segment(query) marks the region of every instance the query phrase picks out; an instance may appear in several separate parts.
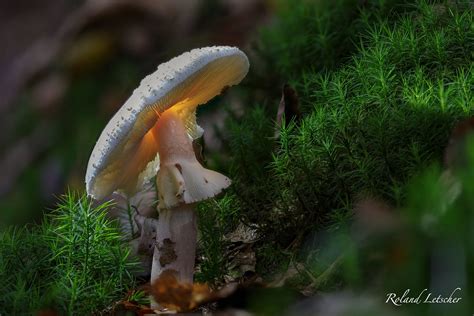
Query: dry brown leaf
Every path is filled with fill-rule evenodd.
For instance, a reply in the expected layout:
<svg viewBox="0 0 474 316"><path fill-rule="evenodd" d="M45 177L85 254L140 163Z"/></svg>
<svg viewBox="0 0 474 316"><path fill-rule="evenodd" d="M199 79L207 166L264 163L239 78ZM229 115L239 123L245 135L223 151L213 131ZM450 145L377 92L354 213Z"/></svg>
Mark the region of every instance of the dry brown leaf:
<svg viewBox="0 0 474 316"><path fill-rule="evenodd" d="M182 283L177 280L175 273L176 271L170 269L164 271L156 281L154 281L148 291L157 303L164 308L178 312L184 312L191 311L204 304L215 301L230 296L237 288L237 284L230 284L221 289L213 292L207 284L197 283L192 284L188 283Z"/></svg>
<svg viewBox="0 0 474 316"><path fill-rule="evenodd" d="M254 244L259 238L258 231L258 227L246 225L240 223L235 230L223 236L226 242L225 256L226 260L227 273L224 277L225 283L234 282L240 282L244 279L246 279L248 275L255 275L256 256L254 248Z"/></svg>
<svg viewBox="0 0 474 316"><path fill-rule="evenodd" d="M246 243L254 243L258 238L258 230L257 232L258 227L256 225L252 226L246 225L240 223L235 230L225 236L225 239L233 243L241 242Z"/></svg>
<svg viewBox="0 0 474 316"><path fill-rule="evenodd" d="M187 283L182 283L178 282L174 270L169 269L164 271L156 281L152 285L150 289L150 293L158 304L159 303L162 307L175 311L180 312L190 311L193 310L203 303L209 301L213 295L209 287L205 284L197 283L193 284Z"/></svg>

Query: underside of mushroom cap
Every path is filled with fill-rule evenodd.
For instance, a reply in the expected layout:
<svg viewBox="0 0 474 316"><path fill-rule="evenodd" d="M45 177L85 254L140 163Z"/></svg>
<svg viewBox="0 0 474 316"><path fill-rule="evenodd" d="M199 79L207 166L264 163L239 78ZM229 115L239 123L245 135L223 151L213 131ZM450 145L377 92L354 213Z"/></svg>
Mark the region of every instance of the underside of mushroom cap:
<svg viewBox="0 0 474 316"><path fill-rule="evenodd" d="M128 193L135 191L138 182L142 182L141 176L148 175L144 171L149 163L153 161L157 166L157 138L153 131L153 127L163 111L173 107L180 116L190 137L195 138L201 136L202 132L196 122L196 106L205 103L220 93L225 88L239 83L247 74L249 65L246 55L236 47L208 47L190 51L172 59L168 62L160 65L156 71L143 79L140 85L122 107L109 122L97 141L89 161L86 174L86 189L88 194L98 199L103 198L116 190L122 190Z"/></svg>

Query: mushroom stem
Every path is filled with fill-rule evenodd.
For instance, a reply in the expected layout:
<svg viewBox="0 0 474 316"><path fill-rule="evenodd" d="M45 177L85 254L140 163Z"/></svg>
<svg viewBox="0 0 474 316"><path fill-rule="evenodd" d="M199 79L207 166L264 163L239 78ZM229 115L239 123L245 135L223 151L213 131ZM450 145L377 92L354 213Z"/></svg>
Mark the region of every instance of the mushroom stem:
<svg viewBox="0 0 474 316"><path fill-rule="evenodd" d="M185 204L183 203L171 209L161 209L159 216L156 239L152 263L151 278L151 285L165 271L170 270L175 274L178 281L184 283L193 283L193 279L195 260L197 237L197 218L195 210L195 204ZM151 307L156 309L160 306L151 298Z"/></svg>
<svg viewBox="0 0 474 316"><path fill-rule="evenodd" d="M230 180L221 174L203 167L197 160L193 150L192 141L177 110L167 110L162 113L153 130L157 142L160 159L160 168L157 174L156 181L159 198L159 214L156 243L153 257L151 279L152 284L165 271L171 270L176 276L177 280L182 283L192 283L195 259L197 234L195 204L197 202L211 198L230 185ZM152 308L158 304L152 302Z"/></svg>
<svg viewBox="0 0 474 316"><path fill-rule="evenodd" d="M154 254L151 275L151 281L153 282L166 270L173 270L179 282L192 283L193 279L197 236L197 218L194 204L181 204L172 209L164 209L160 210Z"/></svg>

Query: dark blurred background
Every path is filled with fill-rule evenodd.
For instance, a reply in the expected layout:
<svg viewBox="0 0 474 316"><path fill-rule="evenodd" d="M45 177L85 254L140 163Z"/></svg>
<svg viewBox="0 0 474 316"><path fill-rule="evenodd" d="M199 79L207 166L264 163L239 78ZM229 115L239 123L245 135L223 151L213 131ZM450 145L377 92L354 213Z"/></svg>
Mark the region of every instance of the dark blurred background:
<svg viewBox="0 0 474 316"><path fill-rule="evenodd" d="M214 45L235 45L249 52L261 25L269 23L276 4L270 0L49 0L18 0L0 2L0 41L2 45L0 52L0 127L0 227L35 221L41 218L42 213L53 207L57 197L67 189L83 191L85 170L90 153L100 133L110 118L138 85L142 78L156 69L157 65L192 48ZM219 149L211 128L205 139L208 151ZM216 107L211 104L203 115L216 115Z"/></svg>

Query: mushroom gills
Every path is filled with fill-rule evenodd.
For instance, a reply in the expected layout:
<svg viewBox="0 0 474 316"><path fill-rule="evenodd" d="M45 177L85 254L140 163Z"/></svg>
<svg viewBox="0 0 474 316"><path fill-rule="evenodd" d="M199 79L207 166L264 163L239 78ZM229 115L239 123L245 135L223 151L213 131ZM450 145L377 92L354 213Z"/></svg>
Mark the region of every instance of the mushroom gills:
<svg viewBox="0 0 474 316"><path fill-rule="evenodd" d="M157 186L160 198L159 208L169 209L181 203L189 204L213 197L229 186L231 183L230 179L220 173L204 168L197 160L193 161L184 160L171 164L161 165L157 175Z"/></svg>

